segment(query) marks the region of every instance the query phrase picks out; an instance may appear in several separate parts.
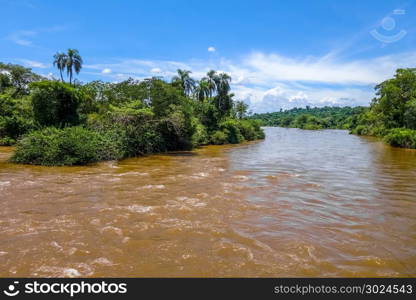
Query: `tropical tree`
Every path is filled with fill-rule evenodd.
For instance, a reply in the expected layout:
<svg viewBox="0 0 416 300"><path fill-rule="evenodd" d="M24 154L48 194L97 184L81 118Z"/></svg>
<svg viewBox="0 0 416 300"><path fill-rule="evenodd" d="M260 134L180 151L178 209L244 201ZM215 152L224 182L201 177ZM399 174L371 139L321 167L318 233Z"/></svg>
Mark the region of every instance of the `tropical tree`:
<svg viewBox="0 0 416 300"><path fill-rule="evenodd" d="M236 101L234 105L234 109L237 117L238 119L242 119L246 116L248 108L248 105L242 101Z"/></svg>
<svg viewBox="0 0 416 300"><path fill-rule="evenodd" d="M204 77L203 80L207 81L209 89L209 97L211 98L215 92L216 90L217 75L216 71L212 70L211 70L207 73L207 77Z"/></svg>
<svg viewBox="0 0 416 300"><path fill-rule="evenodd" d="M217 94L215 101L217 108L221 113L222 115L226 115L231 109L233 105L233 99L232 101L233 94L229 94L230 88L230 84L231 78L228 74L224 73L220 73L215 78L215 79Z"/></svg>
<svg viewBox="0 0 416 300"><path fill-rule="evenodd" d="M63 71L66 67L67 60L67 56L66 54L61 52L57 52L54 56L54 58L53 65L59 69L60 73L61 81L64 82L62 73Z"/></svg>
<svg viewBox="0 0 416 300"><path fill-rule="evenodd" d="M180 86L186 96L189 96L192 92L194 90L195 86L196 85L195 80L190 77L191 71L178 69L177 71L178 75L174 76L172 79L172 81Z"/></svg>
<svg viewBox="0 0 416 300"><path fill-rule="evenodd" d="M195 96L199 101L203 101L210 96L211 92L210 86L208 81L204 79L202 79L196 87L195 90Z"/></svg>
<svg viewBox="0 0 416 300"><path fill-rule="evenodd" d="M77 49L68 49L66 63L67 74L69 77L70 84L72 84L73 70L78 75L82 67L83 61Z"/></svg>
<svg viewBox="0 0 416 300"><path fill-rule="evenodd" d="M230 90L230 86L231 78L228 74L224 73L220 73L216 78L217 93L220 95L227 95Z"/></svg>

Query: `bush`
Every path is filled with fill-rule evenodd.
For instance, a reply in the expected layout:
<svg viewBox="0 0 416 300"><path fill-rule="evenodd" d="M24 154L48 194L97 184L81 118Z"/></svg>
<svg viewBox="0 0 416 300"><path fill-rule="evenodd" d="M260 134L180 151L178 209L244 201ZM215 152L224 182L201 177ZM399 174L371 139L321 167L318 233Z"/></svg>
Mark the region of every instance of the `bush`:
<svg viewBox="0 0 416 300"><path fill-rule="evenodd" d="M205 145L209 143L209 140L206 128L201 124L197 118L195 118L191 121L193 121L195 129L195 132L192 137L192 142L193 146Z"/></svg>
<svg viewBox="0 0 416 300"><path fill-rule="evenodd" d="M258 139L263 139L264 137L264 132L261 128L260 126L260 122L256 120L240 120L238 123L239 129L241 133L245 140L250 141Z"/></svg>
<svg viewBox="0 0 416 300"><path fill-rule="evenodd" d="M32 103L35 121L36 121L42 126L56 126L60 127L76 125L79 124L78 108L81 101L81 94L69 84L56 81L42 81L30 84L32 95Z"/></svg>
<svg viewBox="0 0 416 300"><path fill-rule="evenodd" d="M384 138L386 142L393 146L398 147L411 148L416 149L416 130L407 129L401 128L397 128L390 130L390 132Z"/></svg>
<svg viewBox="0 0 416 300"><path fill-rule="evenodd" d="M233 119L229 119L221 123L219 127L227 136L227 139L228 143L235 144L240 143L244 141L244 138L240 130L238 121Z"/></svg>
<svg viewBox="0 0 416 300"><path fill-rule="evenodd" d="M80 127L68 127L63 129L51 128L47 128L30 133L18 142L15 153L11 159L13 162L40 165L54 166L71 165L81 165L96 162L101 160L118 159L122 157L122 155L114 142L109 136L101 135L97 132Z"/></svg>
<svg viewBox="0 0 416 300"><path fill-rule="evenodd" d="M215 131L212 135L210 141L211 139L211 143L215 145L220 145L228 143L228 141L227 134L225 132L221 131Z"/></svg>
<svg viewBox="0 0 416 300"><path fill-rule="evenodd" d="M11 146L15 144L16 142L16 140L12 138L8 137L2 137L4 138L0 138L0 146Z"/></svg>
<svg viewBox="0 0 416 300"><path fill-rule="evenodd" d="M124 157L128 157L152 153L165 151L165 145L161 133L157 130L158 124L157 120L154 119L154 113L149 109L140 109L138 110L118 108L102 116L92 115L88 121L88 126L104 135L111 135L113 140L117 142L121 152L122 152Z"/></svg>
<svg viewBox="0 0 416 300"><path fill-rule="evenodd" d="M6 94L2 94L0 97L0 140L3 140L0 144L7 145L11 145L22 135L34 128L34 124L32 116L32 112L30 102L30 98L26 96L21 98L13 99L10 95Z"/></svg>

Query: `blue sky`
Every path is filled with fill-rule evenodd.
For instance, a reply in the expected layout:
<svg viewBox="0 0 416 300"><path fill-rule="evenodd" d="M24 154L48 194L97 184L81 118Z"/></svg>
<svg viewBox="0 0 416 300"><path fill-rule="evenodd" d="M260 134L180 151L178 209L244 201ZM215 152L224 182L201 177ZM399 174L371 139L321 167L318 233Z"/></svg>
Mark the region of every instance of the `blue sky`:
<svg viewBox="0 0 416 300"><path fill-rule="evenodd" d="M162 76L169 80L177 68L190 69L198 80L208 69L217 69L229 73L233 79L232 87L237 99L243 100L250 104L252 110L262 112L307 105L367 105L374 95L373 88L375 84L391 76L397 67L416 67L416 1L276 1L158 1L70 1L0 0L2 15L0 30L0 61L17 63L30 67L39 74L58 76L51 63L53 54L58 51L64 51L69 47L78 49L84 59L84 67L78 78L83 81L99 79L109 81L120 81L131 76L139 79L151 76Z"/></svg>

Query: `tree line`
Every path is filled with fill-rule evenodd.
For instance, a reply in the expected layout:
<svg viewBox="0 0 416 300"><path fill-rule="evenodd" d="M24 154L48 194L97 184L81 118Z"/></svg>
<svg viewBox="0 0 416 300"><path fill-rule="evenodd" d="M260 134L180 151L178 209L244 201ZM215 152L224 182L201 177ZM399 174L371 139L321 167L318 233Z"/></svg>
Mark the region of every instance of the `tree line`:
<svg viewBox="0 0 416 300"><path fill-rule="evenodd" d="M331 107L327 106L323 107L312 107L307 106L306 108L295 108L288 110L276 112L252 115L251 118L260 120L263 126L274 126L296 128L315 130L320 129L351 129L355 127L357 123L359 115L367 109L364 107Z"/></svg>

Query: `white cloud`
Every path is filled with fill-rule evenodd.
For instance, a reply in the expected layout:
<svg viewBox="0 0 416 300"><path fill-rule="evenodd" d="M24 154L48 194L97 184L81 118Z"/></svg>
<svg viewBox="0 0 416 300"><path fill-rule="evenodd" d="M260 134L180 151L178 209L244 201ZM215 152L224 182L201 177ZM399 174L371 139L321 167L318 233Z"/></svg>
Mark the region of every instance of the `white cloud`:
<svg viewBox="0 0 416 300"><path fill-rule="evenodd" d="M109 74L113 71L109 68L105 68L100 72L103 74Z"/></svg>
<svg viewBox="0 0 416 300"><path fill-rule="evenodd" d="M161 69L159 68L153 68L149 71L152 73L161 73Z"/></svg>
<svg viewBox="0 0 416 300"><path fill-rule="evenodd" d="M50 67L48 65L41 62L25 59L18 59L18 61L22 63L26 66L32 68L46 68Z"/></svg>
<svg viewBox="0 0 416 300"><path fill-rule="evenodd" d="M207 51L208 49L208 52L215 52L216 50L216 48L212 46L208 47Z"/></svg>
<svg viewBox="0 0 416 300"><path fill-rule="evenodd" d="M8 39L19 45L28 47L33 45L33 43L30 39L37 35L37 31L21 30L13 33L8 36Z"/></svg>

